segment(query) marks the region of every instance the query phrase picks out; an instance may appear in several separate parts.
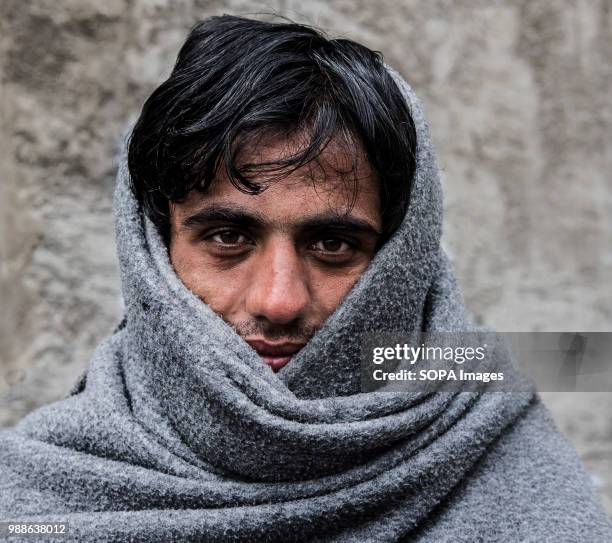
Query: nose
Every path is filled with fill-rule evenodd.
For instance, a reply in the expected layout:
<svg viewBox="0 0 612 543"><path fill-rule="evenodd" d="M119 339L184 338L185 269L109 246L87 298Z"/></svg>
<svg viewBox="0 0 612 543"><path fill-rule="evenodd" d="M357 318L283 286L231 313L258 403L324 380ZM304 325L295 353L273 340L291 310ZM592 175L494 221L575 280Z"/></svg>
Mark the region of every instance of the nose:
<svg viewBox="0 0 612 543"><path fill-rule="evenodd" d="M253 273L246 297L246 310L254 318L264 318L271 322L278 324L288 324L303 317L310 300L309 290L306 276L298 253L290 240L280 239L274 239L269 241L260 250L259 256L253 263Z"/></svg>

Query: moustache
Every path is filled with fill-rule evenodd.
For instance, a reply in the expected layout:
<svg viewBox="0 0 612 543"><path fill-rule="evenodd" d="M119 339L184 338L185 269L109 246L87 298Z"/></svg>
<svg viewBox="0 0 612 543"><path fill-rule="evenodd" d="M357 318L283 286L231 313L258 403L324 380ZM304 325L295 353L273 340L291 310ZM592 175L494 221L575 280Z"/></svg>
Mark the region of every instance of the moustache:
<svg viewBox="0 0 612 543"><path fill-rule="evenodd" d="M242 337L261 336L270 340L283 339L298 343L304 343L308 342L320 327L298 323L287 325L279 325L267 322L245 321L233 323L228 322L236 332L236 333Z"/></svg>

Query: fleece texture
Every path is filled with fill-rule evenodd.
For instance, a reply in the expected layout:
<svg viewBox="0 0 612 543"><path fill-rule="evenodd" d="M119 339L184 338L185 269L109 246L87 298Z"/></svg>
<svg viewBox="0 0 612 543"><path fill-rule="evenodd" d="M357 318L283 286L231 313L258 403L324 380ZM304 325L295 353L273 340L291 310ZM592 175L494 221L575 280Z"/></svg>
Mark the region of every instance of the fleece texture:
<svg viewBox="0 0 612 543"><path fill-rule="evenodd" d="M440 243L442 224L442 190L423 110L409 85L392 68L388 68L409 104L417 129L417 162L409 206L402 225L376 255L365 272L330 318L288 365L276 375L226 322L184 286L173 270L161 238L131 193L124 151L119 167L114 202L117 243L126 313L123 324L96 348L85 375L65 399L37 410L0 435L0 516L3 520L67 522L67 541L210 542L303 541L374 542L575 541L610 542L610 525L576 453L555 427L536 392L526 386L511 394L484 384L471 390L420 392L363 392L360 387L360 338L368 332L477 331L466 311L449 260ZM499 354L490 364L513 371L507 358Z"/></svg>

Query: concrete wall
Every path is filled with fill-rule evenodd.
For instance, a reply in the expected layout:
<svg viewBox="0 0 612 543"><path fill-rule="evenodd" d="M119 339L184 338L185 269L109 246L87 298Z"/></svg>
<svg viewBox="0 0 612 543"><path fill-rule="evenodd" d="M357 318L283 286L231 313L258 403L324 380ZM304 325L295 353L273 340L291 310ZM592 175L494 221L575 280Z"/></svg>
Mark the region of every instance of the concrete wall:
<svg viewBox="0 0 612 543"><path fill-rule="evenodd" d="M0 11L0 425L10 424L35 407L64 395L86 364L93 348L117 323L121 314L111 215L115 147L125 120L137 114L144 99L167 74L188 28L198 19L213 14L271 10L360 41L377 50L413 84L426 106L445 181L445 244L453 255L466 299L478 320L500 330L603 331L612 329L612 149L612 0L437 0L319 1L271 0L267 2L207 0L39 0L32 2L2 0ZM559 424L574 443L612 506L612 393L544 395Z"/></svg>

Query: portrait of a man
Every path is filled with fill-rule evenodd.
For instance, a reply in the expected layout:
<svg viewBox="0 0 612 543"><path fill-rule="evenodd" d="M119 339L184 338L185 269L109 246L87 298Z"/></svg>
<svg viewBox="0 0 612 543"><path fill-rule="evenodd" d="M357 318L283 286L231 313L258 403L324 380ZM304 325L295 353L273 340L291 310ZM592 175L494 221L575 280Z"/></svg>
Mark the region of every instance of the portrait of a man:
<svg viewBox="0 0 612 543"><path fill-rule="evenodd" d="M440 172L423 106L409 82L377 52L349 38L329 38L315 26L221 14L197 22L186 37L169 77L150 94L120 143L113 209L124 312L112 333L99 342L84 372L64 398L37 409L0 434L0 519L8 523L56 526L40 540L115 541L350 541L354 542L611 541L610 522L580 457L555 424L536 389L527 384L511 393L488 381L431 390L364 390L362 340L370 334L477 333L483 330L470 316L452 262L441 242L443 222ZM521 380L507 353L498 349L485 360L490 370Z"/></svg>

